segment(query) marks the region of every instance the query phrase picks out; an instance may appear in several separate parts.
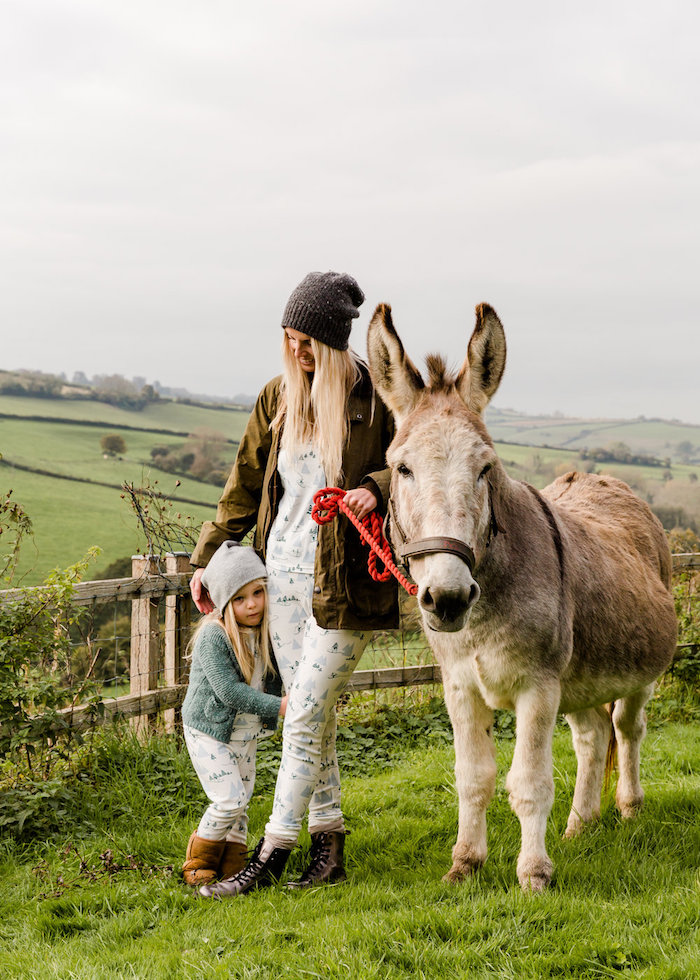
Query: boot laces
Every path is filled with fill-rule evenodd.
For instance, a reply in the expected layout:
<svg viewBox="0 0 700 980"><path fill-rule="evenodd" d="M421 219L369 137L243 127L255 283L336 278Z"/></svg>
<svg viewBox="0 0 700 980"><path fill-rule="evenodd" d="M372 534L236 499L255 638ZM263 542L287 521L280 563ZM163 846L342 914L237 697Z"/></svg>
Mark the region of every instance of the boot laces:
<svg viewBox="0 0 700 980"><path fill-rule="evenodd" d="M260 842L253 850L246 855L247 863L244 869L234 876L236 880L242 883L247 883L256 877L264 866L264 862L260 859L259 855L263 845Z"/></svg>
<svg viewBox="0 0 700 980"><path fill-rule="evenodd" d="M309 857L309 864L304 875L305 879L313 876L317 871L321 869L330 856L331 845L329 833L318 833L312 841Z"/></svg>

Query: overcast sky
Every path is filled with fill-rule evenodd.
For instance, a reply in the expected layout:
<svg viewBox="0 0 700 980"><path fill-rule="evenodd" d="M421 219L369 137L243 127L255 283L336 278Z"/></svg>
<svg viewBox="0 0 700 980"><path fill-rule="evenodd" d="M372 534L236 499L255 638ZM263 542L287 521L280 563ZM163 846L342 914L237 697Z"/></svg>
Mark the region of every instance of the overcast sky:
<svg viewBox="0 0 700 980"><path fill-rule="evenodd" d="M280 319L287 296L308 271L333 269L353 273L368 297L353 331L353 345L364 354L367 323L377 302L391 302L397 328L416 364L432 349L461 364L480 300L493 304L503 320L509 345L508 367L494 404L526 411L625 417L659 416L700 423L700 269L700 9L696 2L511 0L477 3L466 0L285 0L3 0L0 4L0 367L121 374L214 394L254 393L279 369Z"/></svg>

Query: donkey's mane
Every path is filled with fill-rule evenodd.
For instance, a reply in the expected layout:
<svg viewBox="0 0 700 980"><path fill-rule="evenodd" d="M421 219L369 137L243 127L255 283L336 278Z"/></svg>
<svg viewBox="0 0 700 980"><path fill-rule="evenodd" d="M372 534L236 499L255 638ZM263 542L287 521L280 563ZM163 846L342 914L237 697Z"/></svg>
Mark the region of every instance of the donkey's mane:
<svg viewBox="0 0 700 980"><path fill-rule="evenodd" d="M443 355L435 353L427 354L426 361L426 365L428 372L428 386L431 391L436 393L443 392L448 392L454 388L457 376L457 372L448 370L447 364Z"/></svg>

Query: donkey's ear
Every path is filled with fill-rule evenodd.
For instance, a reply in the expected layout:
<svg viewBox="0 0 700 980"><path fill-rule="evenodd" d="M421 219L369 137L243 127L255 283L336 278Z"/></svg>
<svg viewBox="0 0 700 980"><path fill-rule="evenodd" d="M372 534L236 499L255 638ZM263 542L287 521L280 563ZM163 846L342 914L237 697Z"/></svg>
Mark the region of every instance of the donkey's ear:
<svg viewBox="0 0 700 980"><path fill-rule="evenodd" d="M466 357L456 381L457 390L468 407L477 414L482 413L498 388L504 371L506 360L506 344L505 335L501 322L493 308L483 303L476 306L476 324L470 340Z"/></svg>
<svg viewBox="0 0 700 980"><path fill-rule="evenodd" d="M419 394L425 387L421 375L407 356L392 321L391 308L388 304L378 304L368 329L368 359L370 372L375 389L392 412L398 422L413 409Z"/></svg>

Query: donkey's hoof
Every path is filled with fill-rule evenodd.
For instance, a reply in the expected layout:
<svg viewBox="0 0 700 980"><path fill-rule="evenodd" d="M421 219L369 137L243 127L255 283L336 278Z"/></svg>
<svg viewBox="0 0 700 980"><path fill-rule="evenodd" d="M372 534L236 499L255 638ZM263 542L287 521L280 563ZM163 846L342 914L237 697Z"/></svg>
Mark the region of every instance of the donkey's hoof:
<svg viewBox="0 0 700 980"><path fill-rule="evenodd" d="M554 867L551 861L547 858L546 860L535 861L518 868L518 879L522 889L525 892L539 893L543 891L550 885L553 875Z"/></svg>
<svg viewBox="0 0 700 980"><path fill-rule="evenodd" d="M585 820L577 813L570 814L565 831L563 835L563 839L572 839L581 835L585 830L596 822L600 817L600 812L594 812Z"/></svg>
<svg viewBox="0 0 700 980"><path fill-rule="evenodd" d="M616 804L622 818L626 820L635 818L639 813L643 806L644 796L625 801L616 800Z"/></svg>
<svg viewBox="0 0 700 980"><path fill-rule="evenodd" d="M442 880L448 883L457 884L474 875L481 865L480 863L472 862L454 862L449 871L443 876Z"/></svg>
<svg viewBox="0 0 700 980"><path fill-rule="evenodd" d="M520 882L522 890L527 893L538 893L543 891L551 885L551 877L544 875L537 876L533 875L525 879L520 879Z"/></svg>

